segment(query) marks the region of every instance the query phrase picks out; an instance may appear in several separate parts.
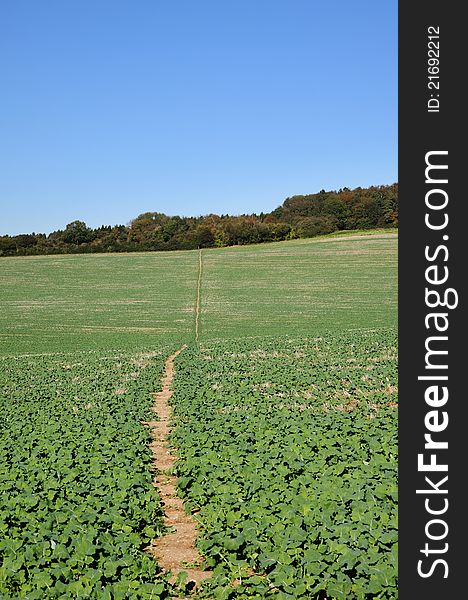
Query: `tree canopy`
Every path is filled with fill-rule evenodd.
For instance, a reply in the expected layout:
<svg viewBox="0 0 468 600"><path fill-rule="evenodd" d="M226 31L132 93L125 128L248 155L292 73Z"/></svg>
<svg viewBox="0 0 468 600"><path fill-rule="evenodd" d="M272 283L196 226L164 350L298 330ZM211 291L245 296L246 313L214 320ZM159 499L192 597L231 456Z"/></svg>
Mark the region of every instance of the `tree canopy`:
<svg viewBox="0 0 468 600"><path fill-rule="evenodd" d="M398 184L329 191L322 190L315 194L293 196L286 199L281 206L269 213L234 216L213 214L197 217L170 216L157 212L147 212L139 215L127 225L104 225L95 229L90 228L82 221L76 220L66 225L65 229L52 232L48 235L41 233L24 234L13 236L0 236L0 256L43 254L174 250L229 246L312 237L341 230L368 229L378 227L396 227L398 223Z"/></svg>

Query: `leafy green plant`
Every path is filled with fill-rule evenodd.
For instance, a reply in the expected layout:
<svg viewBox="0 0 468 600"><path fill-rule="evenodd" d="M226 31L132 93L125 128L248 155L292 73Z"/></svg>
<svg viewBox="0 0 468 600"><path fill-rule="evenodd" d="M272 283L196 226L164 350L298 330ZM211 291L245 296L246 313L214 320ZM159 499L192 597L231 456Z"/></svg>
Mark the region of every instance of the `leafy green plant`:
<svg viewBox="0 0 468 600"><path fill-rule="evenodd" d="M322 338L278 340L272 339L203 343L200 349L194 346L180 356L175 380L176 392L173 398L177 427L172 438L180 453L178 468L180 492L196 515L201 527L199 547L215 575L205 586L206 598L330 598L341 600L396 597L397 487L396 343L392 330L360 331Z"/></svg>
<svg viewBox="0 0 468 600"><path fill-rule="evenodd" d="M167 596L168 585L164 578L157 578L158 566L143 550L163 530L162 513L150 470L149 432L140 422L153 418L151 392L155 391L167 350L134 353L113 353L87 352L38 357L6 358L1 359L0 438L0 487L3 501L0 510L0 596L6 598L163 598Z"/></svg>

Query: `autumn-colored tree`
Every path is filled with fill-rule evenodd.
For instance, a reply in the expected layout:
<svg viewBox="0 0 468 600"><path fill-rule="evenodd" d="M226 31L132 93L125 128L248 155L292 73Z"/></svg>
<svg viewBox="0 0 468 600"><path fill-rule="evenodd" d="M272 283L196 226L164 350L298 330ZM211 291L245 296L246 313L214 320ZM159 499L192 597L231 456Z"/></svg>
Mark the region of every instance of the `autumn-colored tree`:
<svg viewBox="0 0 468 600"><path fill-rule="evenodd" d="M147 212L139 215L128 225L102 226L92 230L82 221L76 220L68 224L64 230L55 231L49 234L25 234L14 236L0 236L0 256L81 252L111 252L153 250L169 250L220 247L239 244L250 244L304 237L311 237L339 230L362 229L377 227L395 227L398 223L398 184L350 189L345 187L337 191L321 191L316 194L287 197L281 206L269 213L234 216L211 214L199 217L170 216L157 212Z"/></svg>

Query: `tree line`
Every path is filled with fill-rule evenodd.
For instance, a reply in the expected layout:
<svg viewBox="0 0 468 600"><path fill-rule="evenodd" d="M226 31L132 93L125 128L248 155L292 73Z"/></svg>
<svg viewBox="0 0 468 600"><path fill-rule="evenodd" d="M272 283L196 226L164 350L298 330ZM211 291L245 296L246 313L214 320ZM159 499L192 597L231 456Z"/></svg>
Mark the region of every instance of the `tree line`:
<svg viewBox="0 0 468 600"><path fill-rule="evenodd" d="M328 191L323 190L315 194L293 196L286 199L281 206L269 213L265 213L235 216L211 214L198 217L169 216L158 212L148 212L139 215L127 225L103 226L93 229L77 219L63 229L48 234L38 233L0 236L0 256L77 253L175 250L232 246L311 237L343 230L368 229L378 227L396 227L398 223L398 183L390 185Z"/></svg>

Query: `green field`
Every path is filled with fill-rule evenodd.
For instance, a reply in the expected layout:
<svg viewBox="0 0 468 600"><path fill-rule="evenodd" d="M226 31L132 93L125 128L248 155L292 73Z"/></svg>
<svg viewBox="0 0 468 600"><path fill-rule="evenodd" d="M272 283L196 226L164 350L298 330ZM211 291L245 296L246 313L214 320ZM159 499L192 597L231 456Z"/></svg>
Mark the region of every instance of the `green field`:
<svg viewBox="0 0 468 600"><path fill-rule="evenodd" d="M304 240L259 246L237 247L205 252L204 263L201 332L202 339L222 337L235 338L260 335L316 335L326 331L340 331L358 328L376 328L396 325L396 286L395 274L397 253L396 236L373 236L368 239L332 238L321 240Z"/></svg>
<svg viewBox="0 0 468 600"><path fill-rule="evenodd" d="M181 342L192 336L196 295L198 258L195 252L174 252L170 253L71 255L7 258L0 263L0 280L3 311L0 316L0 354L34 353L114 348L138 348L142 346L164 344L169 340Z"/></svg>
<svg viewBox="0 0 468 600"><path fill-rule="evenodd" d="M0 354L42 353L91 349L124 348L163 344L169 340L182 343L193 338L198 271L198 251L96 255L67 255L32 257L2 258L0 265L2 311L0 315ZM203 271L200 338L236 338L255 335L315 335L323 331L396 326L396 235L388 234L355 239L348 237L307 240L203 251Z"/></svg>
<svg viewBox="0 0 468 600"><path fill-rule="evenodd" d="M384 329L336 334L317 338L299 338L200 343L182 354L176 378L173 402L179 425L172 438L182 457L178 468L181 492L204 526L199 545L216 574L210 582L205 598L221 598L230 581L242 578L231 598L269 597L282 598L338 598L395 598L396 589L397 493L396 398L396 339L394 331Z"/></svg>
<svg viewBox="0 0 468 600"><path fill-rule="evenodd" d="M156 565L141 549L163 530L158 495L151 485L149 435L139 422L151 418L150 393L154 391L163 366L165 347L158 351L134 352L81 352L17 358L1 359L0 480L2 503L0 510L0 598L7 598L103 598L126 597L127 592L137 587L142 597L152 598ZM160 584L161 592L168 586Z"/></svg>
<svg viewBox="0 0 468 600"><path fill-rule="evenodd" d="M0 318L0 490L5 500L0 511L0 598L168 598L177 593L144 551L150 539L162 534L162 509L152 481L149 431L140 422L148 420L165 358L186 342L188 348L177 358L173 401L180 493L199 521L199 546L214 574L199 596L210 598L396 599L396 235L372 235L295 241L203 251L198 343L195 334L199 252L184 252L3 258L0 262L2 312Z"/></svg>

